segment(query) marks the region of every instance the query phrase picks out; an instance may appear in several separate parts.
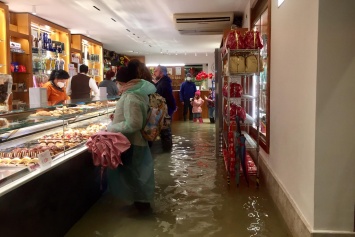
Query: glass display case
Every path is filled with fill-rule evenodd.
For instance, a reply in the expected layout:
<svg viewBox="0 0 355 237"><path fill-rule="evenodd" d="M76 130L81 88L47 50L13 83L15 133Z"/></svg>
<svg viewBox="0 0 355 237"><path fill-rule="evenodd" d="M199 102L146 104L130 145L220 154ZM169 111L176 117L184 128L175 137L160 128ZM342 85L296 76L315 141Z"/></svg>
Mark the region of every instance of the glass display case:
<svg viewBox="0 0 355 237"><path fill-rule="evenodd" d="M111 98L109 99L76 103L72 102L59 105L50 105L38 108L30 108L19 110L0 113L0 196L33 178L71 158L82 151L86 150L85 143L91 135L101 130L104 130L109 122L109 116L115 109L116 102L118 98Z"/></svg>

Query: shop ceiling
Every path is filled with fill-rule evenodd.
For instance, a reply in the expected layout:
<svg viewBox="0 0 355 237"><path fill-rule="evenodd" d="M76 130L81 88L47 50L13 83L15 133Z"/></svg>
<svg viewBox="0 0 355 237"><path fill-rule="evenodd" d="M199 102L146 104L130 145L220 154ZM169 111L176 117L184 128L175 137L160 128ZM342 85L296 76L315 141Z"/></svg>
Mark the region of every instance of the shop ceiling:
<svg viewBox="0 0 355 237"><path fill-rule="evenodd" d="M176 28L176 19L174 19L174 14L181 13L213 13L208 15L203 15L203 17L214 17L216 12L218 17L223 16L219 13L231 12L235 15L242 15L247 5L250 0L220 0L216 1L196 0L0 0L5 2L13 12L31 12L35 10L36 14L40 17L67 28L74 34L83 34L103 43L107 49L128 55L143 55L164 53L173 55L178 54L183 54L190 55L211 53L220 46L222 34L215 32L200 32L196 33L194 29L189 29L183 33L179 32ZM203 27L205 23L197 22Z"/></svg>

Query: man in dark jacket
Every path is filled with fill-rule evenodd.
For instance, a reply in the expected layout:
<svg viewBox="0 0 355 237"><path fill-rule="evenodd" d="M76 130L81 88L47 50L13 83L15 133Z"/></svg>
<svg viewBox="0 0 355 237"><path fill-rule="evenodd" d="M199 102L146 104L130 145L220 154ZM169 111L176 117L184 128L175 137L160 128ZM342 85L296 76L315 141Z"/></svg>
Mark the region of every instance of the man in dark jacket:
<svg viewBox="0 0 355 237"><path fill-rule="evenodd" d="M155 68L154 73L156 82L155 85L157 89L156 93L160 95L165 98L167 104L169 116L173 117L172 116L176 109L176 103L173 95L172 86L172 82L170 78L168 77L167 72L167 68L164 66L159 65Z"/></svg>
<svg viewBox="0 0 355 237"><path fill-rule="evenodd" d="M194 98L196 90L196 86L194 82L190 81L192 80L191 74L189 73L187 73L186 81L185 81L181 84L180 91L179 96L180 94L180 100L184 107L183 112L184 121L186 121L187 117L187 113L189 110L189 120L193 120L192 110L192 106L189 99Z"/></svg>
<svg viewBox="0 0 355 237"><path fill-rule="evenodd" d="M163 66L159 65L155 68L154 73L155 78L156 82L155 85L157 89L156 93L160 95L165 98L167 104L169 117L170 116L171 118L176 109L176 103L173 95L172 86L172 82L170 78L168 77L167 72L167 68ZM162 145L163 150L168 151L172 149L172 138L171 129L169 128L167 129L162 129L160 134Z"/></svg>

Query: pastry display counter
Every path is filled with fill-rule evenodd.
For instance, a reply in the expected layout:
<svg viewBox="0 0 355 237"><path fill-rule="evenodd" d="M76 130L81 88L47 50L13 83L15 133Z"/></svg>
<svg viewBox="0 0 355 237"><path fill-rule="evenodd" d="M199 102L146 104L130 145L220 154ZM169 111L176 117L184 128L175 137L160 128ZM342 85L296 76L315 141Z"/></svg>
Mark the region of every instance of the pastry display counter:
<svg viewBox="0 0 355 237"><path fill-rule="evenodd" d="M79 105L71 103L65 105L51 106L12 112L0 114L0 120L7 121L0 128L0 213L6 217L0 224L1 233L5 236L63 236L69 229L94 203L101 195L104 189L99 189L102 181L105 187L105 179L101 180L100 168L93 166L92 158L85 145L86 140L93 134L104 129L109 122L109 115L115 110L115 101L97 101ZM12 228L16 223L22 223L20 228Z"/></svg>

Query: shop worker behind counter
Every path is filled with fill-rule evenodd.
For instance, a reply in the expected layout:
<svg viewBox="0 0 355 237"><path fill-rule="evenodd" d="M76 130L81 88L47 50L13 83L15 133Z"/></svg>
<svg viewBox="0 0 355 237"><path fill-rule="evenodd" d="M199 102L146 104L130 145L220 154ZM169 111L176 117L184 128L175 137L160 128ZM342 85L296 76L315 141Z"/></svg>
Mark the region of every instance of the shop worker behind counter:
<svg viewBox="0 0 355 237"><path fill-rule="evenodd" d="M50 104L62 103L69 98L66 93L65 89L65 85L66 81L70 78L69 73L64 70L53 70L49 78L49 81L45 83L42 87L47 89L47 98L49 103L50 101Z"/></svg>
<svg viewBox="0 0 355 237"><path fill-rule="evenodd" d="M95 98L99 97L99 90L97 85L96 84L95 80L87 76L88 71L88 67L84 64L81 64L79 68L79 74L76 75L72 77L68 84L67 90L67 94L70 95L70 96L72 100L79 100L88 101L91 97L91 90L93 91Z"/></svg>

